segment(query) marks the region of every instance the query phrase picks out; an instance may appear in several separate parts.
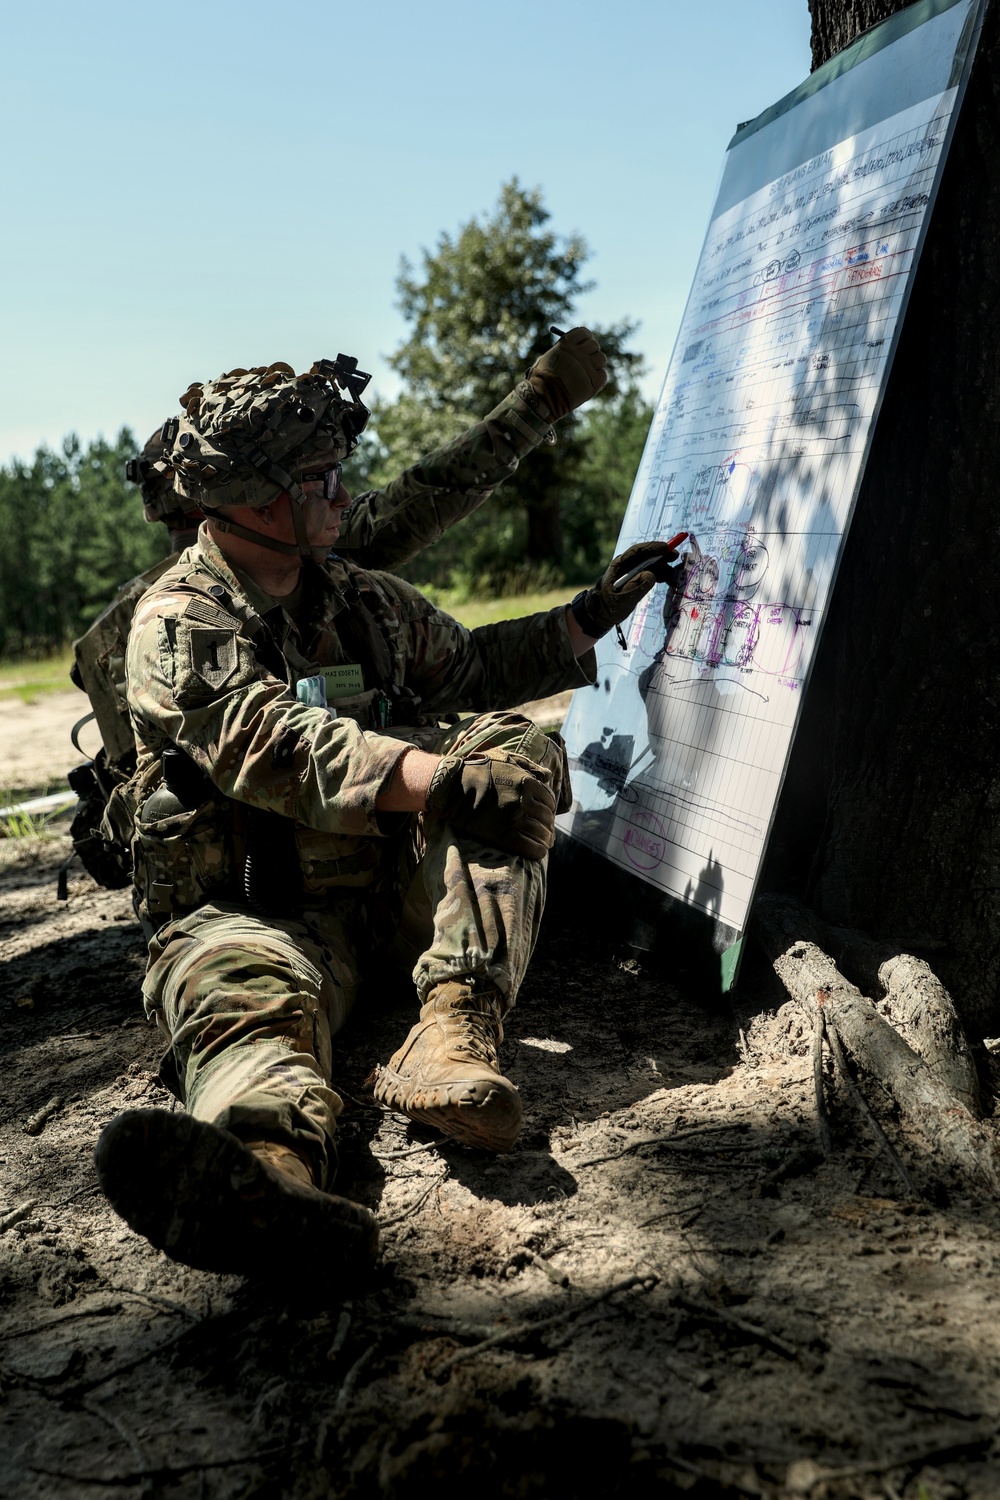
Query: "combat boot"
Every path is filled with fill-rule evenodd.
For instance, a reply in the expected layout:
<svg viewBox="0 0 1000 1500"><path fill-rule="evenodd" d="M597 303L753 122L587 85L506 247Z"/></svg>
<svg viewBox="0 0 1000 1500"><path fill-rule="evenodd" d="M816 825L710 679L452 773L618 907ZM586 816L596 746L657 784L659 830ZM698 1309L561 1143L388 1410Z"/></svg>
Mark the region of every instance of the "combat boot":
<svg viewBox="0 0 1000 1500"><path fill-rule="evenodd" d="M372 1264L378 1247L378 1222L364 1206L314 1187L307 1164L292 1150L272 1142L255 1142L252 1148L226 1130L183 1113L158 1110L130 1110L114 1118L100 1135L94 1154L99 1182L113 1209L137 1232L176 1261L204 1270L258 1277L298 1286L306 1266L353 1274Z"/></svg>
<svg viewBox="0 0 1000 1500"><path fill-rule="evenodd" d="M516 1143L523 1111L516 1086L499 1072L498 1049L503 1037L502 1018L507 1004L497 990L471 979L438 984L429 992L418 1021L400 1049L378 1073L374 1089L375 1098L384 1105L473 1146L506 1152Z"/></svg>
<svg viewBox="0 0 1000 1500"><path fill-rule="evenodd" d="M311 1187L316 1186L313 1174L306 1160L290 1147L275 1140L249 1139L240 1137L247 1149L273 1169L299 1182Z"/></svg>

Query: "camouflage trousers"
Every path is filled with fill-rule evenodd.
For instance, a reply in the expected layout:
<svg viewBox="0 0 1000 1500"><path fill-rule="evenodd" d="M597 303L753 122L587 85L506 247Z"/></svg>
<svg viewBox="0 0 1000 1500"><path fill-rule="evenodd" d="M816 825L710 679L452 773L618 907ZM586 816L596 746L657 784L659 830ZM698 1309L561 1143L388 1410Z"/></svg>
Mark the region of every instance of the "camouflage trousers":
<svg viewBox="0 0 1000 1500"><path fill-rule="evenodd" d="M336 1160L332 1139L342 1103L333 1086L333 1038L348 1017L365 973L375 962L365 892L334 893L327 905L292 919L265 917L231 903L208 904L167 924L153 937L143 993L145 1005L170 1043L164 1072L190 1113L250 1139L283 1139L309 1158L319 1184L331 1182ZM536 941L545 895L546 864L487 848L433 817L413 815L395 844L399 862L388 884L397 953L417 954L413 977L420 1003L435 984L471 973L489 978L512 1006ZM499 747L525 755L551 772L557 793L562 761L554 743L524 717L508 712L481 715L450 730L409 734L422 748L457 755ZM377 962L384 965L389 944L380 941Z"/></svg>

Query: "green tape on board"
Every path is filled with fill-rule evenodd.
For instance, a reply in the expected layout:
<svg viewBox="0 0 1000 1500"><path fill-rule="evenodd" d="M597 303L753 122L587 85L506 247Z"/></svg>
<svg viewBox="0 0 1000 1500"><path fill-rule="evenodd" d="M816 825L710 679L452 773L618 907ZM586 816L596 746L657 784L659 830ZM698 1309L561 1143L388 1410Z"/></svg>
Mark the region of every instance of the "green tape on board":
<svg viewBox="0 0 1000 1500"><path fill-rule="evenodd" d="M743 941L742 935L737 941L724 951L720 958L721 980L722 993L727 993L732 987L735 982L739 966Z"/></svg>

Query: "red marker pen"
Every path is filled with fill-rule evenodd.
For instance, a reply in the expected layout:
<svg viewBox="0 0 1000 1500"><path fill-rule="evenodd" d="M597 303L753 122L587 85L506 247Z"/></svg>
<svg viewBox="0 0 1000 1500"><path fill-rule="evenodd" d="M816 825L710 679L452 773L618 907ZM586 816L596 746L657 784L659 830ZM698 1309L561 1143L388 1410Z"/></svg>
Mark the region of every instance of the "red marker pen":
<svg viewBox="0 0 1000 1500"><path fill-rule="evenodd" d="M653 564L648 561L640 564L614 583L612 592L620 592L642 572L650 571ZM675 548L688 539L689 533L685 531L677 534L666 543L668 547Z"/></svg>

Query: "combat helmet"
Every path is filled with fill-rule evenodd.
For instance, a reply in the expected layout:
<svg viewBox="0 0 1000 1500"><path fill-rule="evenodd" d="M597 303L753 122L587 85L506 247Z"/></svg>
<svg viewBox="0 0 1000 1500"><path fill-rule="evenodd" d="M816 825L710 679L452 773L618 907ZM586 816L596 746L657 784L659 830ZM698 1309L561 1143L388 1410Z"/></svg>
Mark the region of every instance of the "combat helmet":
<svg viewBox="0 0 1000 1500"><path fill-rule="evenodd" d="M150 523L163 522L171 531L191 529L201 517L197 507L179 496L174 486L174 469L169 460L162 425L148 439L139 455L126 463L125 474L127 481L138 486L143 505L145 520Z"/></svg>
<svg viewBox="0 0 1000 1500"><path fill-rule="evenodd" d="M297 476L312 461L338 462L353 453L370 414L359 399L370 379L350 356L338 355L337 360L320 360L300 376L284 361L251 369L235 368L211 382L192 385L181 399L184 414L164 424L162 436L177 495L212 518L218 526L273 550L311 558L327 551L309 545L301 509L305 496ZM245 506L259 508L274 501L283 492L290 494L296 544L282 542L241 526L224 515L227 508Z"/></svg>

